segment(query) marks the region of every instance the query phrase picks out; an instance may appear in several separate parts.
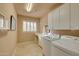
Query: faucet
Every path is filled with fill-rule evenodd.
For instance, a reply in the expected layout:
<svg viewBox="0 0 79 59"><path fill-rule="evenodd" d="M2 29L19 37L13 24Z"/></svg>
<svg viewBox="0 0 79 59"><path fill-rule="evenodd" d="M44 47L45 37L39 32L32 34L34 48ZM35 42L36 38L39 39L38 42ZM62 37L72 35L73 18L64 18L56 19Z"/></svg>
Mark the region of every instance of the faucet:
<svg viewBox="0 0 79 59"><path fill-rule="evenodd" d="M60 40L61 36L59 33L59 38Z"/></svg>

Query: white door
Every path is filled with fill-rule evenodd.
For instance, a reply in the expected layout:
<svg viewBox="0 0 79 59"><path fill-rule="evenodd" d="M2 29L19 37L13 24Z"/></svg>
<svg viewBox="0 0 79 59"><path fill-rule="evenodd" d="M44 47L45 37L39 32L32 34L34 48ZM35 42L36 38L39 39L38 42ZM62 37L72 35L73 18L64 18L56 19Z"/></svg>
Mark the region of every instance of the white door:
<svg viewBox="0 0 79 59"><path fill-rule="evenodd" d="M74 30L79 30L79 4L77 3L72 3L71 6L71 29Z"/></svg>
<svg viewBox="0 0 79 59"><path fill-rule="evenodd" d="M70 4L66 3L67 4L62 4L64 5L60 6L60 22L59 20L60 24L59 22L60 29L70 29Z"/></svg>

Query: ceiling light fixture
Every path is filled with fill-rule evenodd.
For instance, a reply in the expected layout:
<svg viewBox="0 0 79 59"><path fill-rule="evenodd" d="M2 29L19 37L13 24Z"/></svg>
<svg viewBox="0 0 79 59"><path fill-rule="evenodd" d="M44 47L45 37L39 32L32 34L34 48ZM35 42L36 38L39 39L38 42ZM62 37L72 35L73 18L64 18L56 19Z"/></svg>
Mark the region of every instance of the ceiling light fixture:
<svg viewBox="0 0 79 59"><path fill-rule="evenodd" d="M27 12L30 12L32 8L32 3L28 3L26 7Z"/></svg>

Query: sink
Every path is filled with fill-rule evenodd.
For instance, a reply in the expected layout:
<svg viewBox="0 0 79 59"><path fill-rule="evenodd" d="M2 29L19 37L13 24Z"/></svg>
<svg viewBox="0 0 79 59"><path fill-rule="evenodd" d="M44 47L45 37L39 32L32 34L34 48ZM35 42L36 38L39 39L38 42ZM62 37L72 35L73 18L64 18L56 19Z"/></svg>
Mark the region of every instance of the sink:
<svg viewBox="0 0 79 59"><path fill-rule="evenodd" d="M55 41L53 40L59 40L60 38L60 36L56 34L52 35L52 34L47 36L43 36L44 39Z"/></svg>

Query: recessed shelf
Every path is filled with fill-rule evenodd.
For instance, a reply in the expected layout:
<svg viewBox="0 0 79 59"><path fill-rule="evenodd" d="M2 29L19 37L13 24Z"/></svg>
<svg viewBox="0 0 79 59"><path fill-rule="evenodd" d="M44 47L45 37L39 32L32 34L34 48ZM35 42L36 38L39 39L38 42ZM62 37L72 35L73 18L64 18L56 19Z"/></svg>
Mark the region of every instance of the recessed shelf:
<svg viewBox="0 0 79 59"><path fill-rule="evenodd" d="M9 30L9 20L6 20L4 16L0 14L0 31Z"/></svg>

